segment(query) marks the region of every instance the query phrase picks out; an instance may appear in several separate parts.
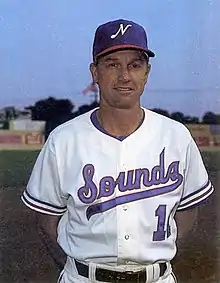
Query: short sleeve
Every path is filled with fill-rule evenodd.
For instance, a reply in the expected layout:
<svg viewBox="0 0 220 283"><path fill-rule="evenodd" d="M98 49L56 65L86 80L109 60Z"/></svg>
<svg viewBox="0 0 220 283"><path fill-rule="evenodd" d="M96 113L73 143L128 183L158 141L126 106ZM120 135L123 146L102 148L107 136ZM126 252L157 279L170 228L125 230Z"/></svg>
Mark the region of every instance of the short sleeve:
<svg viewBox="0 0 220 283"><path fill-rule="evenodd" d="M179 211L189 209L199 204L211 195L214 189L210 180L204 164L202 157L198 148L194 140L192 138L188 146L186 155L185 164L184 177L183 192L181 200L179 205L177 209Z"/></svg>
<svg viewBox="0 0 220 283"><path fill-rule="evenodd" d="M42 213L54 215L62 215L66 210L67 201L67 197L62 194L56 156L53 150L53 145L50 139L45 143L38 157L34 166L28 183L26 189L25 189L21 198L25 205L34 210Z"/></svg>

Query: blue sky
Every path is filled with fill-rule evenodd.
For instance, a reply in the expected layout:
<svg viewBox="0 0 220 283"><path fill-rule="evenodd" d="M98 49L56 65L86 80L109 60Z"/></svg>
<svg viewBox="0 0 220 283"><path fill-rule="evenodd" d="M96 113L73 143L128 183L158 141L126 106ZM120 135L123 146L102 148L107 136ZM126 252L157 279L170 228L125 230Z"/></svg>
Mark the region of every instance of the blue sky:
<svg viewBox="0 0 220 283"><path fill-rule="evenodd" d="M107 1L87 0L74 1L40 0L36 1L24 0L0 0L0 107L14 105L20 108L33 104L38 100L51 96L70 99L77 105L91 102L91 97L82 95L82 91L87 85L91 79L88 67L92 57L91 50L94 33L98 25L113 19L124 18L136 21L145 27L149 37L149 46L156 53L156 57L151 60L152 70L142 101L143 106L151 108L158 107L172 111L180 111L190 115L202 116L206 110L220 113L220 0L140 0L136 1L116 0Z"/></svg>

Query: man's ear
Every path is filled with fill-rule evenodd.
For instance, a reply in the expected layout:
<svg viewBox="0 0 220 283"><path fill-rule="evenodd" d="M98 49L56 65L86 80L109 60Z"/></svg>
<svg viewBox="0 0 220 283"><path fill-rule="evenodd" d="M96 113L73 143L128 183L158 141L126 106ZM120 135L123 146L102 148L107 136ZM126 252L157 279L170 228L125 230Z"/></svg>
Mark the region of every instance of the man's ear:
<svg viewBox="0 0 220 283"><path fill-rule="evenodd" d="M152 64L148 63L147 70L147 75L146 73L147 77L148 77L151 70L151 65Z"/></svg>
<svg viewBox="0 0 220 283"><path fill-rule="evenodd" d="M147 68L145 75L145 85L147 83L149 74L151 70L151 64L148 63Z"/></svg>
<svg viewBox="0 0 220 283"><path fill-rule="evenodd" d="M90 66L90 71L92 76L93 82L97 83L98 81L98 80L97 65L95 63L91 63Z"/></svg>

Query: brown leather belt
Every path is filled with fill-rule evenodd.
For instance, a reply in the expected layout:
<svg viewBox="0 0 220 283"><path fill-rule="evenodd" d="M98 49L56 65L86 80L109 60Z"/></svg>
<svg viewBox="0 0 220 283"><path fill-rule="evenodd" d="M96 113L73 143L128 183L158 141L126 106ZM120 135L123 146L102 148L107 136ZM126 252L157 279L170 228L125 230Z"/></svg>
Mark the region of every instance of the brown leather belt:
<svg viewBox="0 0 220 283"><path fill-rule="evenodd" d="M127 282L132 283L145 283L147 278L146 277L146 270L142 270L137 272L130 271L122 272L114 271L100 268L96 268L96 280L98 281L116 283L124 282L123 283ZM78 260L74 260L79 275L83 276L84 277L89 278L89 266L86 265L77 261ZM166 263L159 263L160 272L159 275L160 277L163 276L167 268L167 267Z"/></svg>

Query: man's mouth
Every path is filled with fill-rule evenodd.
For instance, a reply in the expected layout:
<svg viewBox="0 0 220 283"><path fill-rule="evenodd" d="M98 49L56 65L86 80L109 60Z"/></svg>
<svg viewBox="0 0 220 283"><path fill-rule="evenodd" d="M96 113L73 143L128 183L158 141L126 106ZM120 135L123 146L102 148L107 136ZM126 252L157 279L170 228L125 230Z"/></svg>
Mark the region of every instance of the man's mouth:
<svg viewBox="0 0 220 283"><path fill-rule="evenodd" d="M133 91L133 89L129 87L117 87L115 88L117 91L124 92L129 92Z"/></svg>

